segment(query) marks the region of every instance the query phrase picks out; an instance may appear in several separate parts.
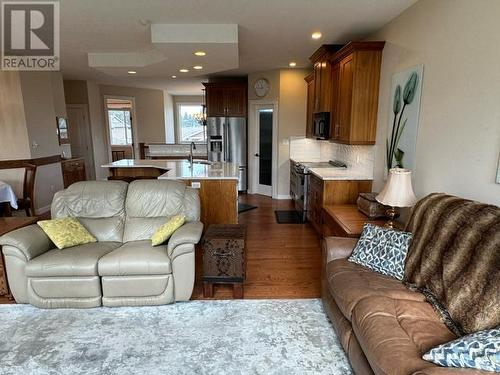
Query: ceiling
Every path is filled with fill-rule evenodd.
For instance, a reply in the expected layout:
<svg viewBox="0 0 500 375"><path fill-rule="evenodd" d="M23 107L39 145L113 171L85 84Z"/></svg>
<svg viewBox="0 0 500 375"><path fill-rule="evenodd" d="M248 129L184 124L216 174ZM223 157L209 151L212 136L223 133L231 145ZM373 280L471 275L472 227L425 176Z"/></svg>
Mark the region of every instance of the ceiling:
<svg viewBox="0 0 500 375"><path fill-rule="evenodd" d="M298 68L310 67L308 57L323 43L343 43L350 40L361 39L380 28L413 4L416 0L145 0L60 0L61 14L61 68L65 79L89 79L100 83L163 89L174 95L192 95L201 94L201 81L207 79L207 75L245 75L250 73L288 67L289 61L295 61ZM224 26L236 31L236 39L223 40ZM312 40L311 35L313 31L322 31L323 37L319 40ZM193 52L202 49L208 53L203 57L194 56ZM177 72L182 67L189 67L190 73ZM192 70L193 65L203 65L203 70ZM138 74L128 75L127 70L134 70Z"/></svg>

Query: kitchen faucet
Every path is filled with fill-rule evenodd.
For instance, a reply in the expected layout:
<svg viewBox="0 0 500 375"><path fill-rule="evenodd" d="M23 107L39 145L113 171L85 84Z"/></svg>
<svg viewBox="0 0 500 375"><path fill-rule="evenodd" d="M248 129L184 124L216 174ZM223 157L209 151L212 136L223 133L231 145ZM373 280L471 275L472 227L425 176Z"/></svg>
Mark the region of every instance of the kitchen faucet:
<svg viewBox="0 0 500 375"><path fill-rule="evenodd" d="M193 167L193 150L196 150L196 144L193 142L191 142L190 147L190 151L189 160L191 168Z"/></svg>

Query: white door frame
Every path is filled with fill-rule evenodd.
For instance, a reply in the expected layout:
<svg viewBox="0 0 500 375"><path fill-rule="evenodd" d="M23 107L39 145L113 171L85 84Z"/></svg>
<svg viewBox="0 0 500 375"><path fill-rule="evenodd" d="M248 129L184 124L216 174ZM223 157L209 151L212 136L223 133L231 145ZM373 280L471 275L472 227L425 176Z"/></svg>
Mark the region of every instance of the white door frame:
<svg viewBox="0 0 500 375"><path fill-rule="evenodd" d="M107 99L131 100L132 105L132 116L131 127L132 131L133 151L134 158L138 159L140 154L138 140L137 130L138 126L137 122L136 109L135 97L122 96L114 95L104 95L103 98L104 109L105 125L106 141L108 153L108 158L109 162L112 162L111 136L109 129L109 120L107 104Z"/></svg>
<svg viewBox="0 0 500 375"><path fill-rule="evenodd" d="M272 100L259 99L257 100L249 100L249 104L248 155L249 194L259 194L258 174L259 170L257 161L258 159L254 156L259 148L259 123L258 110L264 108L273 107L272 152L272 198L277 200L278 196L277 176L278 168L278 116L279 110L278 105L278 101Z"/></svg>

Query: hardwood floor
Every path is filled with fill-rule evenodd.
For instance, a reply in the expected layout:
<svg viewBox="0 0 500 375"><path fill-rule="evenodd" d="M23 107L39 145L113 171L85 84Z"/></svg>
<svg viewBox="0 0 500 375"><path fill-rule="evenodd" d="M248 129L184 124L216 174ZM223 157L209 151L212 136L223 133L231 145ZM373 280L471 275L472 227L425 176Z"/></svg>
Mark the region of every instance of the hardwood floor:
<svg viewBox="0 0 500 375"><path fill-rule="evenodd" d="M257 195L244 195L240 197L240 202L257 206L258 208L239 214L239 222L247 225L247 277L244 289L244 298L248 299L303 298L314 298L320 296L320 280L321 250L318 236L310 224L277 224L275 217L274 210L285 210L293 208L292 202L287 200L273 200L265 196ZM199 246L196 251L196 280L192 299L203 299L203 285L201 280L202 270L202 251ZM232 299L232 286L216 285L214 289L214 299ZM0 303L10 303L5 299L0 298Z"/></svg>
<svg viewBox="0 0 500 375"><path fill-rule="evenodd" d="M257 195L244 195L239 198L241 202L257 206L258 208L239 214L239 223L247 225L247 244L246 248L247 264L247 278L244 288L244 297L248 299L265 298L311 298L320 296L320 278L321 252L319 238L310 224L278 224L275 218L274 209L284 210L293 208L292 202L287 200L273 200L265 196ZM196 266L197 274L195 286L192 299L203 299L203 291L201 279L202 265L202 252L199 247L196 254L197 262ZM216 285L214 299L223 299L232 298L232 290L231 286Z"/></svg>

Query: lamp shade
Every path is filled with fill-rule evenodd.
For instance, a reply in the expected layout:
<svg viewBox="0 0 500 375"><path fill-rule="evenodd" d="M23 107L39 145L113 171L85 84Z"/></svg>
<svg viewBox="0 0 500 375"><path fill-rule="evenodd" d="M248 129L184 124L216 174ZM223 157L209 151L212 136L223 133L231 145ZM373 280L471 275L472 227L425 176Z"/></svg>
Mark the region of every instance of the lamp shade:
<svg viewBox="0 0 500 375"><path fill-rule="evenodd" d="M411 170L400 168L393 168L389 170L388 179L382 191L376 196L376 200L385 205L393 207L411 207L418 201L413 191L411 180Z"/></svg>

